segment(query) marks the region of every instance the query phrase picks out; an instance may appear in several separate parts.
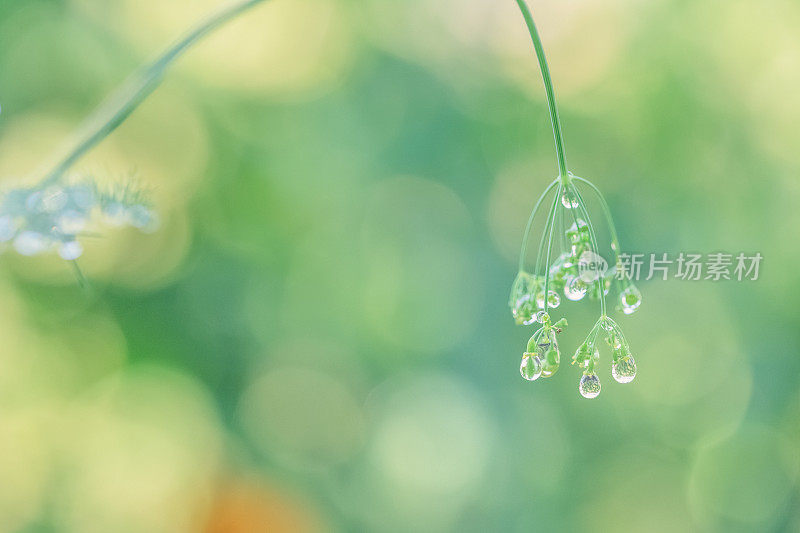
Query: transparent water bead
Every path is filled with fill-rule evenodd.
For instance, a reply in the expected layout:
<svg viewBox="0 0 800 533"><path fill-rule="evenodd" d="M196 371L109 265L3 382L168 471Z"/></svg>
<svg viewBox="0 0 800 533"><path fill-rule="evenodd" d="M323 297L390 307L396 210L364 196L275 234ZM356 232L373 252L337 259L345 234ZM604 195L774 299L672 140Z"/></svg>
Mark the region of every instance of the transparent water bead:
<svg viewBox="0 0 800 533"><path fill-rule="evenodd" d="M59 255L62 259L67 260L75 260L79 258L83 253L83 246L78 242L73 240L71 241L66 241L60 244L58 250Z"/></svg>
<svg viewBox="0 0 800 533"><path fill-rule="evenodd" d="M606 338L608 343L614 351L620 350L622 348L622 344L620 336L613 332Z"/></svg>
<svg viewBox="0 0 800 533"><path fill-rule="evenodd" d="M26 196L24 203L24 207L28 212L37 213L43 210L42 201L44 194L41 190L32 192Z"/></svg>
<svg viewBox="0 0 800 533"><path fill-rule="evenodd" d="M87 220L83 214L75 210L67 210L58 218L57 227L60 232L67 235L74 235L84 230L86 226Z"/></svg>
<svg viewBox="0 0 800 533"><path fill-rule="evenodd" d="M519 324L530 325L536 321L536 307L534 303L532 295L524 295L517 301L512 309L512 313L518 325Z"/></svg>
<svg viewBox="0 0 800 533"><path fill-rule="evenodd" d="M584 344L580 345L573 356L573 364L575 364L580 368L585 368L587 367L592 356L591 351L592 350L591 346L586 343L582 343Z"/></svg>
<svg viewBox="0 0 800 533"><path fill-rule="evenodd" d="M94 189L87 185L83 185L82 184L70 186L69 193L71 201L78 209L86 211L94 208L97 202L97 195Z"/></svg>
<svg viewBox="0 0 800 533"><path fill-rule="evenodd" d="M575 245L585 240L588 242L588 225L581 219L577 219L577 223L573 222L569 229L566 230L565 234L571 244Z"/></svg>
<svg viewBox="0 0 800 533"><path fill-rule="evenodd" d="M509 299L509 305L513 307L521 296L530 293L530 288L533 283L533 280L531 276L525 272L520 271L517 275L511 287Z"/></svg>
<svg viewBox="0 0 800 533"><path fill-rule="evenodd" d="M555 344L552 344L550 348L545 353L542 362L542 377L547 378L552 377L558 370L560 366L560 352Z"/></svg>
<svg viewBox="0 0 800 533"><path fill-rule="evenodd" d="M42 194L41 201L41 209L46 212L53 213L60 211L65 207L69 199L67 193L63 188L55 186L45 189Z"/></svg>
<svg viewBox="0 0 800 533"><path fill-rule="evenodd" d="M520 373L525 380L534 381L542 375L542 363L538 355L529 353L525 353L523 356L520 367Z"/></svg>
<svg viewBox="0 0 800 533"><path fill-rule="evenodd" d="M107 224L111 226L118 227L124 226L128 222L127 217L127 211L124 205L118 202L113 202L103 207L103 213Z"/></svg>
<svg viewBox="0 0 800 533"><path fill-rule="evenodd" d="M584 358L580 359L581 362L578 365L579 368L588 369L591 363L597 365L599 361L599 352L595 347L593 352L588 353Z"/></svg>
<svg viewBox="0 0 800 533"><path fill-rule="evenodd" d="M616 361L614 363L612 367L612 375L615 380L620 383L628 383L634 380L636 373L636 364L633 356L628 355L620 358Z"/></svg>
<svg viewBox="0 0 800 533"><path fill-rule="evenodd" d="M50 243L44 235L38 232L28 230L20 233L14 240L14 247L20 255L31 256L44 252L49 247Z"/></svg>
<svg viewBox="0 0 800 533"><path fill-rule="evenodd" d="M545 321L549 319L549 314L542 310L541 310L536 313L536 317L535 318L536 322L543 324L545 323Z"/></svg>
<svg viewBox="0 0 800 533"><path fill-rule="evenodd" d="M571 209L579 207L577 196L573 190L567 189L562 193L561 200L563 206L568 209Z"/></svg>
<svg viewBox="0 0 800 533"><path fill-rule="evenodd" d="M610 291L611 286L613 277L614 276L607 276L593 284L592 285L590 291L590 295L596 299L600 297L600 287L602 286L603 291L603 295L608 295Z"/></svg>
<svg viewBox="0 0 800 533"><path fill-rule="evenodd" d="M582 252L578 260L578 274L581 279L588 283L593 282L605 276L608 270L608 263L602 256L589 249Z"/></svg>
<svg viewBox="0 0 800 533"><path fill-rule="evenodd" d="M599 378L594 374L583 374L579 383L579 393L585 398L592 399L598 396L601 390L601 384Z"/></svg>
<svg viewBox="0 0 800 533"><path fill-rule="evenodd" d="M548 308L558 308L561 302L560 298L556 292L552 290L548 290ZM536 303L539 308L544 309L544 292L537 293Z"/></svg>
<svg viewBox="0 0 800 533"><path fill-rule="evenodd" d="M564 289L564 293L567 298L572 301L579 301L585 297L589 289L589 284L579 277L571 277L567 279Z"/></svg>
<svg viewBox="0 0 800 533"><path fill-rule="evenodd" d="M6 242L12 239L16 232L16 225L13 218L11 216L5 215L0 217L0 242Z"/></svg>
<svg viewBox="0 0 800 533"><path fill-rule="evenodd" d="M152 233L158 228L159 222L155 213L144 205L133 205L128 210L128 215L130 220L130 224L146 233Z"/></svg>
<svg viewBox="0 0 800 533"><path fill-rule="evenodd" d="M619 300L621 308L624 314L632 314L638 309L641 304L642 296L636 285L630 284L619 294Z"/></svg>
<svg viewBox="0 0 800 533"><path fill-rule="evenodd" d="M574 265L571 261L571 254L564 253L551 265L548 271L551 285L556 288L562 287L567 277L569 277Z"/></svg>

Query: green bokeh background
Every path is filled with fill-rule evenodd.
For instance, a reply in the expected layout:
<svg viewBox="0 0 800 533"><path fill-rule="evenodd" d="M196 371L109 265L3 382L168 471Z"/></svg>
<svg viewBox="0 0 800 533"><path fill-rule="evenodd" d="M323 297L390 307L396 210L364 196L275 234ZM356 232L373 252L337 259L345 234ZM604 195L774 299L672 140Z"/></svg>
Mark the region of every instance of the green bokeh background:
<svg viewBox="0 0 800 533"><path fill-rule="evenodd" d="M58 258L2 255L0 286L0 532L525 531L799 531L800 386L798 302L800 127L800 3L788 1L544 0L531 3L547 49L564 124L569 166L606 192L626 251L760 253L765 257L757 282L642 281L644 304L634 316L619 318L637 357L640 373L631 385L616 385L604 358L602 395L590 403L576 393L579 371L566 365L552 380L527 383L518 376L519 356L532 329L516 327L505 305L527 213L556 170L546 104L525 26L513 0L275 0L221 30L183 59L156 94L74 170L106 182L134 176L151 191L164 223L155 236L105 228L101 237L87 241L82 265L92 282L91 294L81 293L70 270ZM73 128L129 73L218 3L214 0L1 0L0 16L0 176L6 186L31 179ZM597 318L594 303L564 303L553 315L571 320L561 342L566 360Z"/></svg>

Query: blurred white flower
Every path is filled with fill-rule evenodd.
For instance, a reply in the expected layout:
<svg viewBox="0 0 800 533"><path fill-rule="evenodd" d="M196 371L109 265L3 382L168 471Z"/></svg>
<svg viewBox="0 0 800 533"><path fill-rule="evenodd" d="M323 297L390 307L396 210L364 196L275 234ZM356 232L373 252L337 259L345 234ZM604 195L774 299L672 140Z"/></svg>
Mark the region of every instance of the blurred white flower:
<svg viewBox="0 0 800 533"><path fill-rule="evenodd" d="M154 231L158 224L157 217L141 191L130 185L103 190L92 180L87 179L67 185L48 185L14 188L0 194L0 242L13 242L13 248L22 255L31 256L54 250L65 260L75 260L82 255L83 247L77 240L101 220L115 227L132 226L144 231Z"/></svg>

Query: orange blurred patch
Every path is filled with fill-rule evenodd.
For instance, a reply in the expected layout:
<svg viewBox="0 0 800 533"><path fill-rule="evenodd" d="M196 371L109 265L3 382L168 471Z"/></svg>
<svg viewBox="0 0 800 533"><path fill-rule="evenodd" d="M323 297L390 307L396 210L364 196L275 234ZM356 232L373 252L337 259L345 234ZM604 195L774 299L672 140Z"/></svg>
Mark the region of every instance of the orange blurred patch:
<svg viewBox="0 0 800 533"><path fill-rule="evenodd" d="M277 489L265 487L247 481L234 481L224 485L211 506L205 533L258 533L262 532L277 533L299 533L321 531L322 528L315 512L309 507Z"/></svg>

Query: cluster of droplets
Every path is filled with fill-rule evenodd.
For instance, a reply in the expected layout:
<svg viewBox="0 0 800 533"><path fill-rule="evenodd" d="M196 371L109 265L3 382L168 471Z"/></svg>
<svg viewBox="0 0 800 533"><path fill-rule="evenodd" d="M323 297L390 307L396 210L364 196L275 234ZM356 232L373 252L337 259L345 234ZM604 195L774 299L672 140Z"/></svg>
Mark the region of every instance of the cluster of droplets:
<svg viewBox="0 0 800 533"><path fill-rule="evenodd" d="M517 277L512 288L509 304L516 322L521 325L530 325L536 322L541 322L539 318L545 306L544 278L521 272ZM561 300L557 292L548 289L548 308L553 309L559 307Z"/></svg>
<svg viewBox="0 0 800 533"><path fill-rule="evenodd" d="M509 303L515 321L521 325L543 324L530 339L520 366L521 375L529 381L553 375L556 371L546 372L547 367L557 369L560 356L555 336L567 322L563 319L551 326L548 310L560 307L562 294L569 301L577 302L587 297L601 301L601 316L587 338L573 357L573 363L583 370L579 385L579 393L586 398L595 398L600 394L601 384L597 372L600 354L596 344L601 331L612 349L612 375L618 383L629 383L636 376L636 363L619 325L606 315L605 298L615 284L618 290L618 309L628 316L641 306L642 295L627 275L618 275L619 245L607 205L598 190L587 181L569 174L570 180L558 180L545 192L537 207L556 184L557 197L553 202L541 241L537 266L533 273L520 269L512 287ZM593 189L604 207L612 239L611 250L616 259L612 268L598 253L596 236L581 193L572 180L577 180ZM553 244L561 247L560 253L552 253ZM543 257L547 257L542 268L538 265ZM535 209L531 216L531 222L536 214ZM525 247L523 243L522 265Z"/></svg>
<svg viewBox="0 0 800 533"><path fill-rule="evenodd" d="M92 226L99 217L109 225L118 227L128 225L146 232L154 231L158 225L157 217L142 193L132 186L123 186L108 190L101 190L94 181L84 180L67 185L56 185L13 188L0 195L0 245L10 244L20 255L31 256L54 250L65 260L76 260L83 254L83 247L78 238L90 234Z"/></svg>
<svg viewBox="0 0 800 533"><path fill-rule="evenodd" d="M580 379L578 389L580 394L584 397L590 399L597 397L601 389L601 384L597 373L600 360L600 354L597 345L602 335L612 351L612 361L611 374L615 381L622 384L632 382L636 375L636 363L629 346L619 325L609 317L601 317L582 344L578 348L572 358L572 364L584 370Z"/></svg>
<svg viewBox="0 0 800 533"><path fill-rule="evenodd" d="M596 346L598 335L603 332L613 351L612 374L617 381L627 384L636 376L636 364L620 328L607 314L606 297L616 279L619 292L619 307L626 315L635 312L641 304L641 295L624 271L617 275L616 269L621 266L619 242L609 208L599 189L589 181L573 175L568 169L552 81L545 57L544 48L530 9L525 0L517 0L536 51L547 98L554 138L559 175L546 189L535 204L527 223L520 253L518 274L512 287L509 303L516 323L528 325L537 322L543 324L530 339L520 367L523 378L533 380L543 375L551 357L558 363L559 353L555 336L567 322L563 319L551 325L548 310L559 307L561 292L569 301L581 301L587 296L599 300L600 316L586 340L578 349L572 362L584 370L579 383L579 393L586 398L596 398L602 388L596 372L600 356ZM610 234L611 249L615 256L615 269L609 269L606 261L599 253L598 239L581 191L595 195L603 210ZM551 196L550 206L540 241L535 268L530 274L525 268L528 240L540 206Z"/></svg>
<svg viewBox="0 0 800 533"><path fill-rule="evenodd" d="M618 277L616 267L612 267L603 272L580 267L596 263L597 256L583 237L576 237L571 250L560 254L547 270L548 282L548 308L557 309L561 303L560 292L569 301L582 301L586 296L596 301L602 295L608 295L613 284L619 285L618 309L627 315L634 313L641 305L642 295L634 283L625 277ZM529 325L535 322L537 312L545 308L545 276L520 271L515 280L510 294L509 305L516 322L521 325ZM574 224L567 232L568 236L581 236L581 230Z"/></svg>
<svg viewBox="0 0 800 533"><path fill-rule="evenodd" d="M529 381L534 381L540 377L547 378L551 377L558 371L560 363L560 352L557 341L556 335L561 332L566 325L566 320L562 319L555 324L551 323L549 315L542 310L537 318L543 325L537 330L529 340L526 351L523 355L520 367L520 372L523 378Z"/></svg>

